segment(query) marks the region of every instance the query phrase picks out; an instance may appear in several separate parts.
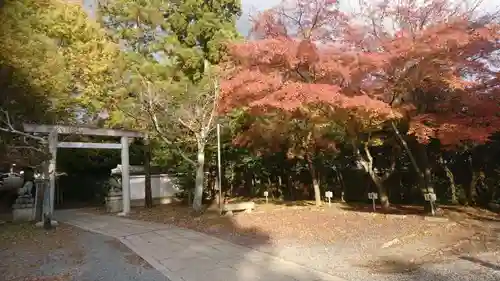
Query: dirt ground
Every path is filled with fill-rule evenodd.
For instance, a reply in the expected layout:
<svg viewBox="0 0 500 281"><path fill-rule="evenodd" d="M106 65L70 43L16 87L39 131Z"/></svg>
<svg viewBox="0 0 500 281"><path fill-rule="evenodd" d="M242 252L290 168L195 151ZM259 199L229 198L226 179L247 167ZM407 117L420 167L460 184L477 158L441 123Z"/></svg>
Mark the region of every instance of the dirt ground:
<svg viewBox="0 0 500 281"><path fill-rule="evenodd" d="M141 280L164 281L165 277L159 272L155 270L141 258L132 252L118 241L108 237L84 231L68 225L62 224L56 228L47 231L28 223L18 224L7 222L0 225L0 280L11 281L114 281L137 281Z"/></svg>
<svg viewBox="0 0 500 281"><path fill-rule="evenodd" d="M75 235L77 234L73 228L65 225L58 227L57 231L46 231L31 224L16 224L6 223L0 226L0 253L10 252L8 259L4 260L9 262L2 262L0 266L0 276L4 276L5 280L42 281L62 281L71 280L72 272L63 272L56 275L48 276L39 276L32 273L36 268L45 263L49 253L54 253L54 259L57 252L64 249L68 251L76 268L81 260L83 253L76 242Z"/></svg>
<svg viewBox="0 0 500 281"><path fill-rule="evenodd" d="M334 245L351 250L352 255L346 254L346 258L360 266L378 265L382 269L385 260L391 260L395 257L404 258L405 267L449 258L464 253L469 253L500 250L500 242L497 242L500 231L500 215L491 212L474 208L441 206L437 217L427 217L422 215L423 207L407 206L394 206L388 214L373 213L370 205L350 205L338 203L316 207L310 202L295 202L295 204L267 204L258 202L256 210L252 213L236 214L230 217L222 216L216 211L208 211L198 216L192 215L187 206L176 204L157 206L152 209L134 208L130 216L133 219L172 224L202 232L249 247L255 247L264 243L269 243L278 248L300 246L309 247ZM263 236L256 233L265 233L269 241L258 241Z"/></svg>

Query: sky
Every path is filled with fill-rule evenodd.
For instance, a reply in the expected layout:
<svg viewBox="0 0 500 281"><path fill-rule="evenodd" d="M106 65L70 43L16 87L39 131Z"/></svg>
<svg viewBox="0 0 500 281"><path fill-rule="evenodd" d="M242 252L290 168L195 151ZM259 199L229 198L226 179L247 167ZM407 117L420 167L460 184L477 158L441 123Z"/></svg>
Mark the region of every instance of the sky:
<svg viewBox="0 0 500 281"><path fill-rule="evenodd" d="M250 30L251 24L249 18L250 15L256 12L271 8L279 4L282 0L242 0L243 13L240 19L238 20L237 25L238 30L242 35L246 36ZM481 10L490 11L494 11L500 8L500 0L482 0ZM356 0L340 0L340 9L346 12L356 8L358 1ZM96 0L83 0L84 4L87 8ZM474 0L467 0L470 1L476 1ZM460 1L462 0L455 0Z"/></svg>
<svg viewBox="0 0 500 281"><path fill-rule="evenodd" d="M243 13L241 17L238 21L237 26L238 31L243 35L247 35L251 27L251 23L248 17L258 11L262 11L276 6L282 1L280 0L241 0ZM341 0L340 3L340 10L350 10L349 2L357 2L357 0Z"/></svg>
<svg viewBox="0 0 500 281"><path fill-rule="evenodd" d="M242 2L243 13L241 17L237 23L237 28L239 32L243 35L247 35L250 29L251 25L249 18L250 15L257 11L260 11L271 8L275 6L281 2L281 0L241 0Z"/></svg>
<svg viewBox="0 0 500 281"><path fill-rule="evenodd" d="M237 23L237 27L239 32L246 36L251 26L249 19L250 14L254 13L256 11L261 11L275 6L281 2L281 0L242 0L243 14ZM93 10L91 6L95 6L95 0L83 0L83 4L86 9L91 12Z"/></svg>
<svg viewBox="0 0 500 281"><path fill-rule="evenodd" d="M249 16L257 11L260 11L271 8L279 4L282 0L242 0L243 13L242 17L238 21L237 26L238 30L242 35L246 36L251 26ZM500 8L500 0L482 0L482 4L479 6L481 11L490 11L488 12L498 11ZM339 0L340 4L340 10L346 12L359 7L358 0ZM470 2L478 0L476 0L466 0ZM457 1L463 1L461 0L454 0Z"/></svg>

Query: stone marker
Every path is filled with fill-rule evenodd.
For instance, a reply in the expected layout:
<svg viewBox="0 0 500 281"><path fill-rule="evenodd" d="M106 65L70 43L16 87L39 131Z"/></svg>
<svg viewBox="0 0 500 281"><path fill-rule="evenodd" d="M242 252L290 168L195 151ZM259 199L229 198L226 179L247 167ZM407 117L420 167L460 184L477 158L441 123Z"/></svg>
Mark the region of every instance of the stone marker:
<svg viewBox="0 0 500 281"><path fill-rule="evenodd" d="M13 211L13 221L19 222L23 221L27 222L28 221L32 221L35 219L34 206L34 200L31 195L24 195L18 197L12 207Z"/></svg>

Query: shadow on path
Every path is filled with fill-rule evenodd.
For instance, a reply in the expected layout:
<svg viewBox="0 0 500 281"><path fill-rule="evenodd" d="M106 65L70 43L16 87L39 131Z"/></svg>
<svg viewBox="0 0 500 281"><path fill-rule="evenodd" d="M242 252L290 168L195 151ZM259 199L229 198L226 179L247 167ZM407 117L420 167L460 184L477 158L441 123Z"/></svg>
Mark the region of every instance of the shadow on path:
<svg viewBox="0 0 500 281"><path fill-rule="evenodd" d="M500 280L500 266L492 262L483 260L482 258L462 256L457 259L451 259L446 262L440 263L413 264L399 259L389 259L381 260L376 264L364 266L364 268L372 272L376 276L386 276L386 279L375 278L372 280L390 280L419 281L465 281L472 280L491 281ZM500 260L496 253L485 253L490 258L495 256L499 264ZM390 278L393 276L398 278Z"/></svg>
<svg viewBox="0 0 500 281"><path fill-rule="evenodd" d="M477 264L494 270L499 271L500 271L500 265L495 264L487 261L484 261L480 259L473 257L465 256L461 256L460 259L466 260Z"/></svg>
<svg viewBox="0 0 500 281"><path fill-rule="evenodd" d="M115 237L120 240L162 273L171 281L218 281L222 280L233 281L320 281L342 281L343 279L302 266L292 262L286 261L266 253L213 237L207 234L172 225L140 221L113 216L91 214L75 210L65 210L56 214L58 219L62 221L84 229ZM256 228L246 228L236 225L231 217L221 217L221 221L235 230L233 237L224 237L235 242L243 237L238 237L237 233L246 233L250 240L253 246L264 247L272 247L269 235ZM196 216L190 219L197 220ZM231 232L226 234L231 236Z"/></svg>

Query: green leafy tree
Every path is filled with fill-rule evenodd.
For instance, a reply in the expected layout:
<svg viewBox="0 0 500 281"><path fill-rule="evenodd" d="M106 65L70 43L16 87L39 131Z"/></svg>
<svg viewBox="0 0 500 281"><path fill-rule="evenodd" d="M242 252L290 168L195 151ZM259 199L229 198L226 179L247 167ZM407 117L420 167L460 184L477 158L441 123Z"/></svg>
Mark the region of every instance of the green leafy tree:
<svg viewBox="0 0 500 281"><path fill-rule="evenodd" d="M100 14L104 24L111 30L116 39L123 43L128 53L123 65L124 83L119 111L121 115L114 119L133 123L137 126L146 126L153 137L166 144L169 149L173 149L185 161L196 168L193 207L196 211L201 211L204 181L205 149L216 120L218 99L217 65L225 58L227 41L237 38L236 21L241 12L240 1L230 0L203 1L199 0L177 1L133 1L117 0L101 6Z"/></svg>
<svg viewBox="0 0 500 281"><path fill-rule="evenodd" d="M117 46L109 40L104 30L95 22L91 20L79 5L59 0L28 0L16 1L5 1L0 13L0 86L2 90L2 98L0 102L0 131L9 136L2 139L8 142L3 144L15 149L21 147L35 148L35 145L46 141L39 137L24 134L19 127L22 122L53 123L86 122L92 119L111 102L113 96L108 93L114 86L114 63L119 55ZM36 143L22 144L26 138Z"/></svg>

